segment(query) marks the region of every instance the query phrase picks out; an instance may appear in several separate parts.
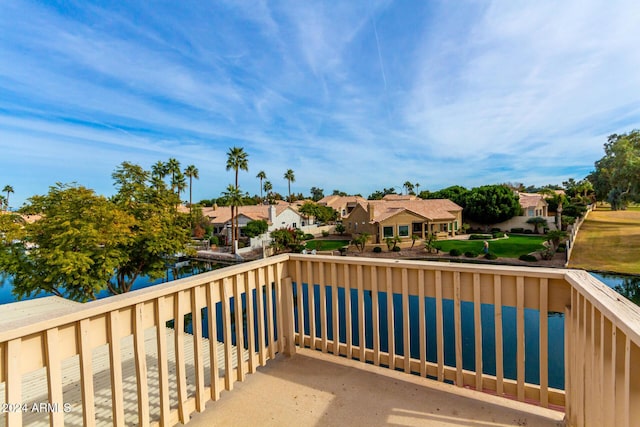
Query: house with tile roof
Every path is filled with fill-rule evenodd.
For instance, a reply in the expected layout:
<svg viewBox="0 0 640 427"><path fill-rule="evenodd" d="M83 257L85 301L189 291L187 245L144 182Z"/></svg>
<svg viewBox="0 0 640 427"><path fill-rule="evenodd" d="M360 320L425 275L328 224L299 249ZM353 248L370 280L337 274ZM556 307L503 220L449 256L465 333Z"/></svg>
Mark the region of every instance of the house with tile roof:
<svg viewBox="0 0 640 427"><path fill-rule="evenodd" d="M334 209L338 212L340 218L344 218L350 215L353 210L359 205L366 206L368 200L360 196L345 196L331 195L323 198L318 201L317 204L330 207Z"/></svg>
<svg viewBox="0 0 640 427"><path fill-rule="evenodd" d="M268 232L282 228L298 228L304 225L305 218L296 210L294 206L287 203L279 203L274 205L256 205L242 206L238 207L238 224L242 236L242 230L250 221L259 220L265 220L268 225ZM214 233L225 235L229 240L231 233L231 207L228 206L220 207L214 205L213 207L206 207L202 209L203 215L209 219L214 229Z"/></svg>
<svg viewBox="0 0 640 427"><path fill-rule="evenodd" d="M365 232L371 235L371 242L380 243L389 237L398 237L402 239L410 239L413 234L418 235L422 240L430 234L435 234L439 236L450 236L455 234L462 225L462 207L447 199L430 199L424 200L412 195L387 195L381 200L369 200L359 201L352 210L343 220L347 233L356 234Z"/></svg>

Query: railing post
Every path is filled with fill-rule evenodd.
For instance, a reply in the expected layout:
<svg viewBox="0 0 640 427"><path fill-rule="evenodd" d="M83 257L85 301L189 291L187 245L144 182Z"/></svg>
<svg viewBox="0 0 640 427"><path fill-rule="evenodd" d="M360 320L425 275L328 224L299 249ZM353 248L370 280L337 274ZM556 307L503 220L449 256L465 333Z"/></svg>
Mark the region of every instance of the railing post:
<svg viewBox="0 0 640 427"><path fill-rule="evenodd" d="M295 355L296 351L295 346L294 311L293 306L293 293L292 280L290 277L286 277L281 280L282 294L282 299L280 302L280 306L282 311L283 327L283 335L285 340L284 353L288 357Z"/></svg>

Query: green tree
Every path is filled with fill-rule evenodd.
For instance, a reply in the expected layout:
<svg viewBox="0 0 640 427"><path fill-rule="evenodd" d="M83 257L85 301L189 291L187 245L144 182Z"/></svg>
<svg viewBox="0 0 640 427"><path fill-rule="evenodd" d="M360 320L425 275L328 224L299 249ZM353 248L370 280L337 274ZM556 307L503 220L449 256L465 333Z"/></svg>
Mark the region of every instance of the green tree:
<svg viewBox="0 0 640 427"><path fill-rule="evenodd" d="M2 234L10 232L11 240L4 238L0 247L0 270L13 276L13 293L19 298L29 297L42 291L80 301L95 299L98 292L111 286L112 275L128 258L126 247L133 234L134 218L105 198L82 186L57 184L49 189L48 195L32 196L22 210L26 213L43 215L40 219L30 224L21 224L19 229L12 227L9 221L18 224L7 215L3 215Z"/></svg>
<svg viewBox="0 0 640 427"><path fill-rule="evenodd" d="M185 168L184 175L189 178L189 203L190 215L192 223L193 228L193 216L192 201L192 197L193 179L199 179L199 171L195 165L190 165Z"/></svg>
<svg viewBox="0 0 640 427"><path fill-rule="evenodd" d="M291 195L291 183L295 181L295 177L294 172L292 169L288 169L284 175L284 180L285 178L288 182L288 186L289 202L293 201L292 200Z"/></svg>
<svg viewBox="0 0 640 427"><path fill-rule="evenodd" d="M335 229L335 231L339 233L341 235L343 235L346 230L345 226L343 224L339 223L340 224L336 224Z"/></svg>
<svg viewBox="0 0 640 427"><path fill-rule="evenodd" d="M396 192L395 188L391 187L389 188L385 188L382 190L378 190L374 191L370 196L369 194L368 200L379 200L383 199L383 197L389 194L396 194Z"/></svg>
<svg viewBox="0 0 640 427"><path fill-rule="evenodd" d="M264 220L252 220L247 223L243 230L245 235L251 238L256 237L260 235L265 233L268 229L268 223Z"/></svg>
<svg viewBox="0 0 640 427"><path fill-rule="evenodd" d="M123 162L112 175L117 192L111 199L116 208L121 210L133 217L135 222L130 229L131 234L125 243L120 244L120 248L126 256L115 271L115 282L107 284L109 291L114 294L128 292L136 279L141 276L147 276L152 280L164 277L166 272L166 265L176 254L188 252L187 245L190 241L190 225L188 216L177 211L175 207L179 202L179 196L163 183L157 188L149 179L151 174L138 165L127 162Z"/></svg>
<svg viewBox="0 0 640 427"><path fill-rule="evenodd" d="M2 191L2 192L6 193L6 201L5 199L6 210L9 210L9 205L10 193L14 193L14 190L12 186L10 185L5 185Z"/></svg>
<svg viewBox="0 0 640 427"><path fill-rule="evenodd" d="M481 224L489 225L505 221L521 213L521 208L518 200L518 196L509 188L502 185L487 185L472 189L466 197L466 205L464 208L463 215L468 218Z"/></svg>
<svg viewBox="0 0 640 427"><path fill-rule="evenodd" d="M538 234L540 225L541 226L546 228L548 224L546 219L541 217L531 217L533 218L529 218L526 222L529 224L533 224L534 226L534 234Z"/></svg>
<svg viewBox="0 0 640 427"><path fill-rule="evenodd" d="M174 158L170 158L165 165L166 175L171 175L171 187L174 192L179 193L177 188L179 183L179 179L178 175L182 174L180 167L180 162Z"/></svg>
<svg viewBox="0 0 640 427"><path fill-rule="evenodd" d="M315 202L319 201L320 200L324 197L323 189L315 187L311 187L310 191L312 200Z"/></svg>
<svg viewBox="0 0 640 427"><path fill-rule="evenodd" d="M243 148L237 147L233 147L228 150L227 155L226 170L234 170L235 174L235 188L237 192L239 190L238 181L238 176L239 170L248 171L248 155ZM232 253L235 253L235 242L238 238L238 227L237 218L234 217L235 212L232 204L232 243L231 241L232 249Z"/></svg>
<svg viewBox="0 0 640 427"><path fill-rule="evenodd" d="M461 186L455 185L436 191L425 194L425 198L432 199L448 199L452 201L460 206L464 208L466 205L466 199L470 192L469 190Z"/></svg>
<svg viewBox="0 0 640 427"><path fill-rule="evenodd" d="M370 234L365 232L366 233L362 233L357 237L352 240L352 243L359 249L361 253L364 252L365 247L368 240L370 236Z"/></svg>
<svg viewBox="0 0 640 427"><path fill-rule="evenodd" d="M232 217L231 221L232 229L232 240L231 244L234 246L233 242L234 232L234 217L237 221L239 214L239 208L242 204L243 197L241 192L239 188L235 187L233 184L229 184L224 192L222 193L227 205L231 207ZM235 231L237 231L237 222L235 226Z"/></svg>
<svg viewBox="0 0 640 427"><path fill-rule="evenodd" d="M260 181L260 191L261 191L260 195L261 201L263 198L263 180L266 180L267 177L265 172L264 171L260 171L256 176Z"/></svg>
<svg viewBox="0 0 640 427"><path fill-rule="evenodd" d="M409 181L407 181L403 184L403 188L405 188L406 194L413 194L414 184Z"/></svg>
<svg viewBox="0 0 640 427"><path fill-rule="evenodd" d="M640 193L640 130L634 130L627 134L614 134L609 136L607 141L604 145L605 155L595 163L595 171L590 174L588 178L592 184L597 198L601 200L606 197L614 210L626 208L629 202L639 199Z"/></svg>

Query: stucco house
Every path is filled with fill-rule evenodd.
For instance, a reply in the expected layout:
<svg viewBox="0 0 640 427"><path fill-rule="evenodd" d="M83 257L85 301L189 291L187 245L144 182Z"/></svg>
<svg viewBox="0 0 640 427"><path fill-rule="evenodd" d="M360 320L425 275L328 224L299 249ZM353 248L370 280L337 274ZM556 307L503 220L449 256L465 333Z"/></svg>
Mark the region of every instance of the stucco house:
<svg viewBox="0 0 640 427"><path fill-rule="evenodd" d="M358 205L362 205L366 206L368 200L362 197L358 196L346 196L330 195L332 196L327 196L319 200L317 204L330 207L334 209L338 212L340 219L345 218L350 215L353 211Z"/></svg>
<svg viewBox="0 0 640 427"><path fill-rule="evenodd" d="M554 215L549 215L547 202L544 195L535 193L523 193L518 193L520 205L522 209L522 215L515 216L506 221L491 225L494 227L506 231L516 228L522 228L528 230L534 231L535 226L526 222L533 217L541 217L547 220L547 227L550 229L556 229L556 219ZM480 228L483 226L477 224L471 223L471 225Z"/></svg>
<svg viewBox="0 0 640 427"><path fill-rule="evenodd" d="M447 199L432 199L424 200L412 195L387 195L381 200L367 200L359 201L349 214L342 220L348 233L357 234L365 232L371 235L370 240L375 243L381 243L388 237L398 236L402 239L410 239L412 234L418 235L422 240L430 234L441 236L454 235L462 225L462 207Z"/></svg>
<svg viewBox="0 0 640 427"><path fill-rule="evenodd" d="M242 228L251 221L256 220L263 220L267 221L268 227L268 232L282 228L299 228L303 223L304 219L296 209L287 203L280 203L275 205L260 205L242 206L238 207L238 225L242 236ZM209 219L214 228L215 234L224 234L230 240L231 232L231 207L226 206L222 207L215 206L202 209L203 215Z"/></svg>

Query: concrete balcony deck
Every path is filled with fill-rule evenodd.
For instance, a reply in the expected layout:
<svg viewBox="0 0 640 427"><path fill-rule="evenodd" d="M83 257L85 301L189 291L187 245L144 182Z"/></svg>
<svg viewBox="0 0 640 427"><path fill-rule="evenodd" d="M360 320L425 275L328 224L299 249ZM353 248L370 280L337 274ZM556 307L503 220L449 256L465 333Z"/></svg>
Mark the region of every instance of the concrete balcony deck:
<svg viewBox="0 0 640 427"><path fill-rule="evenodd" d="M556 427L563 425L564 413L490 395L359 362L301 348L294 357L279 356L241 383L236 383L233 391L222 394L220 400L208 404L204 412L194 414L188 424L193 427L258 425L265 426L329 426L334 425L367 426L387 425L404 426L524 426Z"/></svg>

